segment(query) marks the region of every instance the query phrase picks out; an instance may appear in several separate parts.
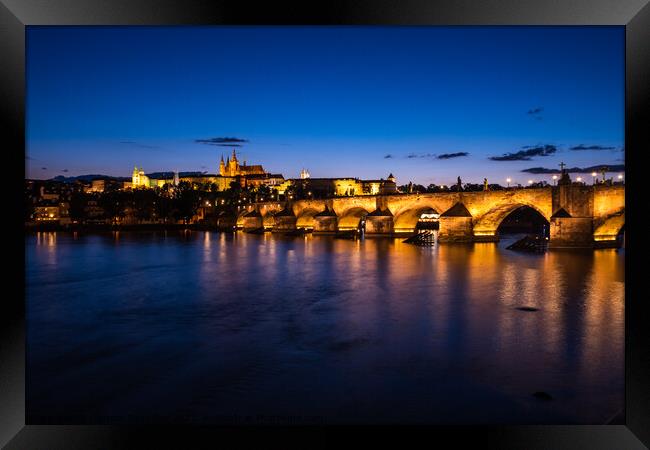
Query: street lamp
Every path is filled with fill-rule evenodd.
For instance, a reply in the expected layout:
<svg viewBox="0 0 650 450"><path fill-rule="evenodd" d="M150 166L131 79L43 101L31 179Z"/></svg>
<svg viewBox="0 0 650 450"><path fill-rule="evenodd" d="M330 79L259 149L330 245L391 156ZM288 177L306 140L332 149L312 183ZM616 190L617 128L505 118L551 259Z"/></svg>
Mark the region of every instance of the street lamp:
<svg viewBox="0 0 650 450"><path fill-rule="evenodd" d="M580 182L578 183L582 182L582 178L581 177L577 177L577 182Z"/></svg>
<svg viewBox="0 0 650 450"><path fill-rule="evenodd" d="M619 174L617 177L619 181L622 181L623 179L623 174Z"/></svg>
<svg viewBox="0 0 650 450"><path fill-rule="evenodd" d="M553 175L552 177L553 181L554 186L555 185L558 178L557 175Z"/></svg>
<svg viewBox="0 0 650 450"><path fill-rule="evenodd" d="M506 178L507 184L508 189L510 186L511 178L507 178L507 180Z"/></svg>
<svg viewBox="0 0 650 450"><path fill-rule="evenodd" d="M531 185L533 184L533 180L528 180L528 184Z"/></svg>
<svg viewBox="0 0 650 450"><path fill-rule="evenodd" d="M597 174L596 172L592 172L593 182L594 186L596 184L596 180Z"/></svg>

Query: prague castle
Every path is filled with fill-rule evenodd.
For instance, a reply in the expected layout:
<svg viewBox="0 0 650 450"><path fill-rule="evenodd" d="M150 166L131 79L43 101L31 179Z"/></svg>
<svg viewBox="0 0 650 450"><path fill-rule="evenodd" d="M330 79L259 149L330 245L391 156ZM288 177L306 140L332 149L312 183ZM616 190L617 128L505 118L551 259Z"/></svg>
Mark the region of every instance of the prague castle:
<svg viewBox="0 0 650 450"><path fill-rule="evenodd" d="M282 196L291 186L301 189L315 197L367 195L397 193L396 181L391 173L386 180L361 180L357 178L312 178L309 172L303 168L298 179L286 179L280 174L274 174L266 172L262 165L254 165L240 164L234 148L232 154L225 161L222 154L218 174L212 174L197 172L168 172L149 174L145 174L143 168L135 167L132 174L131 188L154 188L166 185L175 186L182 182L188 182L192 184L214 184L219 192L229 189L235 181L243 187L256 188L267 186L275 190Z"/></svg>
<svg viewBox="0 0 650 450"><path fill-rule="evenodd" d="M254 165L248 166L244 161L244 165L240 165L237 158L235 149L233 149L232 158L228 157L227 161L224 163L223 155L222 154L219 169L219 175L221 176L234 177L241 176L245 177L251 175L265 175L266 173L261 165Z"/></svg>
<svg viewBox="0 0 650 450"><path fill-rule="evenodd" d="M261 185L273 186L282 184L285 180L281 174L271 174L265 171L262 165L253 165L239 164L235 149L225 163L222 155L220 162L218 174L211 174L196 172L168 172L146 175L143 168L135 167L132 174L132 188L150 188L161 187L166 184L177 185L182 181L191 183L206 184L216 184L219 192L230 188L232 182L239 182L242 187L257 187Z"/></svg>

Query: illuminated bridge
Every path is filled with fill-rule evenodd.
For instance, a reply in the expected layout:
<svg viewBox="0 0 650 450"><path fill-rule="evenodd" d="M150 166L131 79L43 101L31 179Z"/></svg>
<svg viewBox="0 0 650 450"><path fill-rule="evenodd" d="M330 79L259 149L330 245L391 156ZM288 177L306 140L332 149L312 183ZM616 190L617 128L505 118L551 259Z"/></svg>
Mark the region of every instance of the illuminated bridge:
<svg viewBox="0 0 650 450"><path fill-rule="evenodd" d="M245 230L260 229L281 232L303 229L319 233L334 233L365 228L366 236L402 236L414 234L422 217L438 217L439 226L438 241L443 242L464 242L497 241L499 225L512 213L520 208L532 208L549 223L549 247L619 247L617 237L625 225L625 189L623 185L594 185L569 184L555 187L511 189L494 191L405 194L342 197L318 200L301 200L290 202L264 202L247 205L237 218L237 226Z"/></svg>

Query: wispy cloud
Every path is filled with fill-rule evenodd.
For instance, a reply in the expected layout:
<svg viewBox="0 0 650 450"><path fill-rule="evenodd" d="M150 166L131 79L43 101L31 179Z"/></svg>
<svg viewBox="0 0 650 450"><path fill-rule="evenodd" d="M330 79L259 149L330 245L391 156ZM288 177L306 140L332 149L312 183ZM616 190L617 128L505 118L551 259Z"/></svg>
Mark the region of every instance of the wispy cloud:
<svg viewBox="0 0 650 450"><path fill-rule="evenodd" d="M386 154L384 157L384 159L389 159L393 158L393 155L391 154Z"/></svg>
<svg viewBox="0 0 650 450"><path fill-rule="evenodd" d="M196 139L195 142L203 144L221 146L234 146L241 147L243 143L248 143L250 140L236 137L214 137L212 138L200 139Z"/></svg>
<svg viewBox="0 0 650 450"><path fill-rule="evenodd" d="M540 145L532 147L530 146L524 146L519 152L505 153L500 156L495 156L489 157L490 160L497 161L526 161L530 160L534 157L541 156L548 156L554 154L557 150L557 146L548 144L546 145Z"/></svg>
<svg viewBox="0 0 650 450"><path fill-rule="evenodd" d="M527 115L536 120L543 120L543 118L542 113L544 109L541 107L537 107L527 111Z"/></svg>
<svg viewBox="0 0 650 450"><path fill-rule="evenodd" d="M570 150L579 151L591 150L595 151L608 150L613 150L616 148L612 146L608 146L594 145L586 146L583 144L581 144L577 146L570 147Z"/></svg>
<svg viewBox="0 0 650 450"><path fill-rule="evenodd" d="M420 153L422 154L414 153L408 153L410 154L406 155L406 158L410 159L419 158L434 158L436 155L429 153Z"/></svg>
<svg viewBox="0 0 650 450"><path fill-rule="evenodd" d="M437 159L448 159L467 156L470 154L467 152L456 152L454 153L447 153L441 154L437 156Z"/></svg>
<svg viewBox="0 0 650 450"><path fill-rule="evenodd" d="M575 167L564 169L568 173L581 173L600 172L603 167L607 167L607 172L621 172L625 170L625 165L617 165L602 164L586 167ZM560 169L539 167L532 167L534 168L525 169L520 172L524 172L534 174L559 174L561 173Z"/></svg>

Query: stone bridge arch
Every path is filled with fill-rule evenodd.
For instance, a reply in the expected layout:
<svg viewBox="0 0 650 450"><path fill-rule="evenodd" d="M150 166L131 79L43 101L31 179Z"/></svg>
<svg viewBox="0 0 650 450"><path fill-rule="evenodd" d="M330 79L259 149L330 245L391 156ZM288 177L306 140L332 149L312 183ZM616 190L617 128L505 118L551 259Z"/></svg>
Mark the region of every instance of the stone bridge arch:
<svg viewBox="0 0 650 450"><path fill-rule="evenodd" d="M496 206L480 216L474 219L473 230L474 236L481 239L487 239L493 237L496 239L498 234L498 228L506 217L516 210L522 207L527 207L532 209L539 213L546 221L550 223L550 214L539 207L539 206L529 202L516 201Z"/></svg>
<svg viewBox="0 0 650 450"><path fill-rule="evenodd" d="M322 211L316 209L312 207L306 207L308 208L303 208L297 217L296 227L299 228L313 229L314 225L314 216Z"/></svg>
<svg viewBox="0 0 650 450"><path fill-rule="evenodd" d="M423 194L418 195L396 196L388 199L386 205L394 216L394 229L396 234L410 234L414 232L421 214L431 208L439 214L441 214L446 211L454 205L458 199L458 195Z"/></svg>
<svg viewBox="0 0 650 450"><path fill-rule="evenodd" d="M594 224L594 241L599 242L611 241L615 242L619 233L625 225L625 208L600 220Z"/></svg>
<svg viewBox="0 0 650 450"><path fill-rule="evenodd" d="M435 213L440 214L444 211L432 206L425 206L423 205L402 211L394 220L395 233L411 233L415 231L418 221L423 213L433 210Z"/></svg>
<svg viewBox="0 0 650 450"><path fill-rule="evenodd" d="M353 206L343 211L339 214L338 225L338 230L343 231L356 230L359 225L361 219L367 215L371 212L364 208L360 206Z"/></svg>
<svg viewBox="0 0 650 450"><path fill-rule="evenodd" d="M236 226L239 228L243 227L244 223L244 216L253 210L251 209L242 208L242 209L237 211L236 214Z"/></svg>

